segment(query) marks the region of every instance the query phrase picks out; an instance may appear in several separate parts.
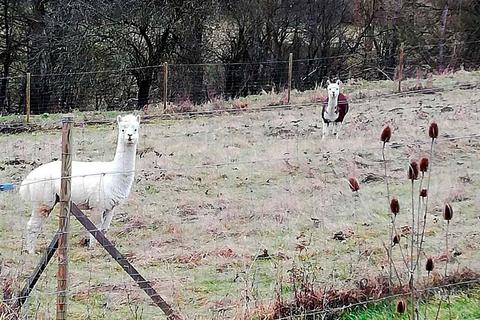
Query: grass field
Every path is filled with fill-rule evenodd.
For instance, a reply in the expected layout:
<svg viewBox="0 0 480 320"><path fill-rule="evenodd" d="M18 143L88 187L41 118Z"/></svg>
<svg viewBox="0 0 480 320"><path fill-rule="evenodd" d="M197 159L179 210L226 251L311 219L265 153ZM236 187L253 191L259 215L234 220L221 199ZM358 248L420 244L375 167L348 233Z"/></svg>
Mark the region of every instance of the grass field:
<svg viewBox="0 0 480 320"><path fill-rule="evenodd" d="M430 206L425 251L428 256L438 257L437 268L443 270L445 262L440 259L444 246L445 224L441 218L444 202L451 202L455 213L450 228L450 246L458 254L448 265L452 271L466 267L480 272L480 195L480 137L467 137L479 133L480 72L460 72L453 75L436 77L433 84L438 91L425 94L392 95L393 82L365 82L344 86L351 100L347 122L339 138L321 139L320 108L311 106L265 111L152 120L142 124L135 185L128 202L117 209L108 236L167 300L190 319L248 318L278 294L287 299L291 298L295 270L302 270L316 286L353 287L363 278L386 274L387 259L382 242L388 242L388 211L379 137L383 126L388 123L394 130L386 151L392 193L400 199L401 211L398 217L398 227L409 224L410 188L406 175L409 160L427 154L430 145L426 129L433 119L439 124L440 135L435 147L430 188ZM72 221L70 278L70 319L153 319L159 317L159 311L100 247L88 250L79 244L85 235L76 221ZM60 130L45 130L26 133L0 136L0 182L19 182L36 166L60 157ZM33 269L39 257L21 254L22 236L30 213L16 192L2 192L0 196L0 251L2 278L15 278L18 287ZM109 160L113 157L116 134L115 125L78 126L74 131L75 160ZM55 310L56 265L52 263L42 277L26 308L28 314L41 319L53 319ZM41 235L41 245L46 245L57 226L55 211ZM315 101L322 92L293 93L293 103ZM246 98L249 107L268 104L274 97L268 95ZM361 182L358 198L349 190L347 178L354 175ZM402 276L406 275L402 268L400 252L395 251L394 256ZM338 230L349 236L345 241L334 240L333 236ZM384 319L366 315L357 319Z"/></svg>

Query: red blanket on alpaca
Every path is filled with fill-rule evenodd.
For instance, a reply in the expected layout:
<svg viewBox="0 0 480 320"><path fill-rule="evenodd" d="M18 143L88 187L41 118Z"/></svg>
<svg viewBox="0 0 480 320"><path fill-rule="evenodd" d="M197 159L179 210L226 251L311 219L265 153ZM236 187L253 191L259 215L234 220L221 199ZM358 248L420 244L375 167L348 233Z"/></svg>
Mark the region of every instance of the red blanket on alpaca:
<svg viewBox="0 0 480 320"><path fill-rule="evenodd" d="M338 116L337 119L333 121L326 119L324 115L325 115L327 108L328 102L328 98L324 101L323 105L322 114L323 121L326 123L335 122L343 122L344 119L349 109L347 98L344 94L340 93L338 99L338 103L336 107L335 113L339 115Z"/></svg>

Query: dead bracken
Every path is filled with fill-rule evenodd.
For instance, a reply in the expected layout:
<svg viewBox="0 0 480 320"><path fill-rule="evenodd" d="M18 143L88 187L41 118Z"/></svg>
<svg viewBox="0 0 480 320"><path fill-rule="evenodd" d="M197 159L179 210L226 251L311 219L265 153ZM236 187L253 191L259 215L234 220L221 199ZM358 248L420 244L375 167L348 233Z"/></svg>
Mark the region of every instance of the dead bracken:
<svg viewBox="0 0 480 320"><path fill-rule="evenodd" d="M276 319L290 316L300 309L305 310L325 311L330 317L326 317L326 319L337 319L338 315L332 309L357 303L367 302L373 296L379 298L387 297L393 294L407 294L410 290L407 284L391 286L390 285L387 277L362 278L362 285L354 288L331 288L317 287L308 282L304 283L296 288L293 300L277 300L274 310L269 309L268 317L262 317L266 314L261 312L258 314L260 319ZM479 274L467 268L464 268L448 275L446 278L442 276L435 278L429 283L429 287L474 280L478 279ZM407 303L402 299L400 310L396 309L396 311L407 311ZM297 275L298 279L303 279L301 276ZM416 287L421 290L424 287ZM428 292L428 294L433 294L433 292ZM264 311L266 309L259 309Z"/></svg>

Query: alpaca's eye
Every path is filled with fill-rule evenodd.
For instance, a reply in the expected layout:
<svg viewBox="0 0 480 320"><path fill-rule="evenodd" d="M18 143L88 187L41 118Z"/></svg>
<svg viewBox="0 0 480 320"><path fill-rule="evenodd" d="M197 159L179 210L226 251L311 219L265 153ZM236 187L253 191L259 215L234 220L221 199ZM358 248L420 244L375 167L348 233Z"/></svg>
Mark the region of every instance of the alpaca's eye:
<svg viewBox="0 0 480 320"><path fill-rule="evenodd" d="M123 130L122 128L122 132L125 132L124 128Z"/></svg>
<svg viewBox="0 0 480 320"><path fill-rule="evenodd" d="M136 132L137 132L137 129L133 130Z"/></svg>

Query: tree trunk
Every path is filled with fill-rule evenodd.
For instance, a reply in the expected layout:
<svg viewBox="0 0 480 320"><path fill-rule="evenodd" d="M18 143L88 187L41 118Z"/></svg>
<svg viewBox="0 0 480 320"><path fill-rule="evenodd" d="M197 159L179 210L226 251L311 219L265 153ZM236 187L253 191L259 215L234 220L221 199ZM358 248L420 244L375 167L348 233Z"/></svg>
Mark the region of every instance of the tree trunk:
<svg viewBox="0 0 480 320"><path fill-rule="evenodd" d="M192 58L192 63L199 64L203 62L202 55L203 27L203 22L200 18L195 19L193 32L192 51L191 50ZM192 82L192 101L197 104L204 102L206 96L204 90L203 82L204 78L204 67L201 65L193 67L196 68L192 74L191 84Z"/></svg>
<svg viewBox="0 0 480 320"><path fill-rule="evenodd" d="M233 98L238 94L235 90L235 89L237 82L239 82L236 75L238 75L237 71L238 67L238 65L225 64L225 93L228 97Z"/></svg>
<svg viewBox="0 0 480 320"><path fill-rule="evenodd" d="M227 64L225 67L225 92L228 97L235 98L241 96L246 96L248 93L248 79L241 65L237 64Z"/></svg>
<svg viewBox="0 0 480 320"><path fill-rule="evenodd" d="M448 13L449 12L448 1L447 1L443 10L441 18L440 33L439 54L439 70L441 73L443 72L445 67L444 65L445 61L444 57L445 37L446 26Z"/></svg>
<svg viewBox="0 0 480 320"><path fill-rule="evenodd" d="M48 60L46 47L48 40L45 35L45 18L46 14L45 5L45 1L41 0L33 0L32 5L32 15L28 22L28 38L29 42L27 50L28 60L28 71L32 74L31 81L31 114L38 114L45 113L50 111L50 100L51 96L49 88L48 79L46 75L48 71Z"/></svg>
<svg viewBox="0 0 480 320"><path fill-rule="evenodd" d="M4 75L9 73L7 68L4 63L4 71L2 80L0 86L0 115L4 115L10 113L8 99L7 86L8 88L8 80L7 76Z"/></svg>
<svg viewBox="0 0 480 320"><path fill-rule="evenodd" d="M148 104L149 100L149 95L151 86L152 78L147 76L148 77L137 78L137 84L138 88L137 97L137 109L141 109L145 107ZM149 72L151 71L146 71Z"/></svg>
<svg viewBox="0 0 480 320"><path fill-rule="evenodd" d="M386 40L387 44L387 49L385 53L384 61L387 72L392 79L395 78L395 71L397 66L398 60L398 51L400 43L399 34L399 29L401 14L401 0L396 0L394 4L394 15L392 20L391 29L391 33Z"/></svg>

